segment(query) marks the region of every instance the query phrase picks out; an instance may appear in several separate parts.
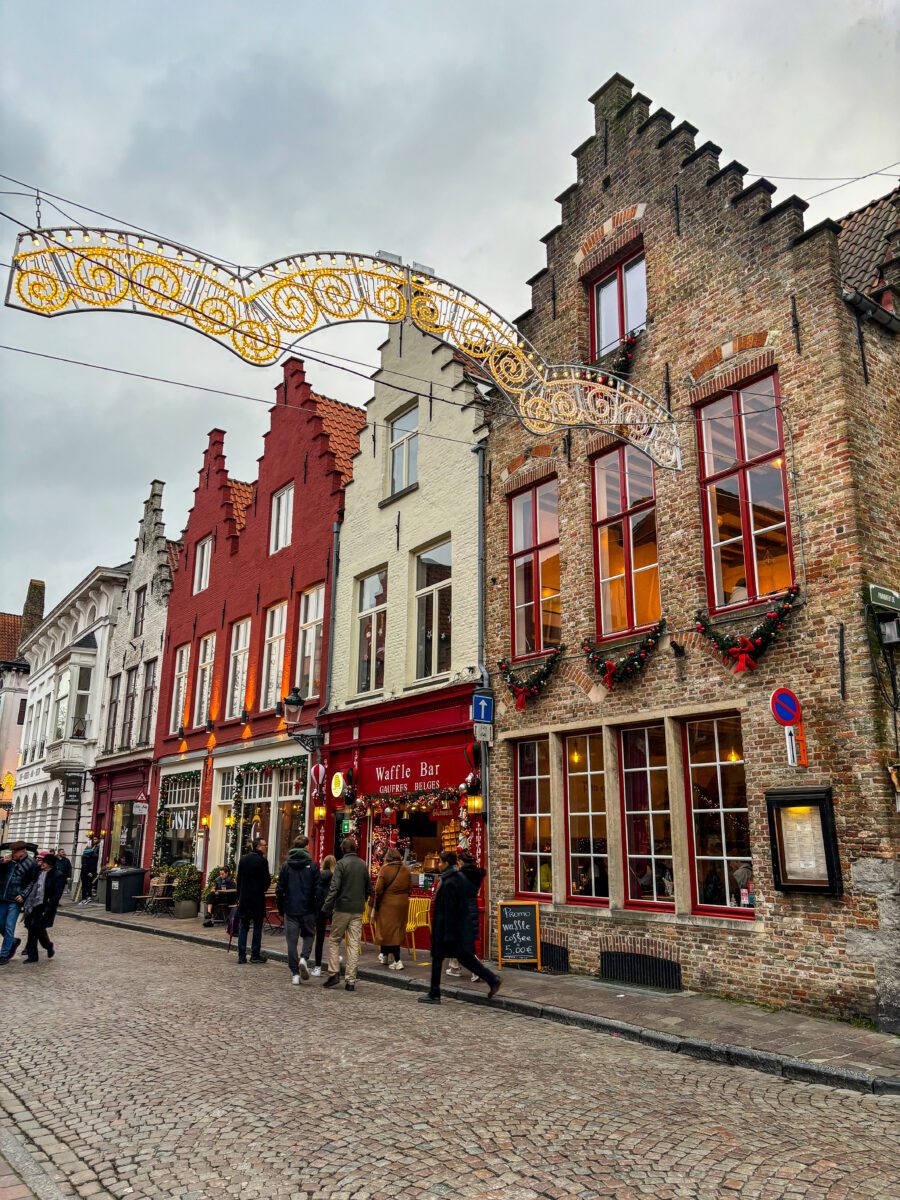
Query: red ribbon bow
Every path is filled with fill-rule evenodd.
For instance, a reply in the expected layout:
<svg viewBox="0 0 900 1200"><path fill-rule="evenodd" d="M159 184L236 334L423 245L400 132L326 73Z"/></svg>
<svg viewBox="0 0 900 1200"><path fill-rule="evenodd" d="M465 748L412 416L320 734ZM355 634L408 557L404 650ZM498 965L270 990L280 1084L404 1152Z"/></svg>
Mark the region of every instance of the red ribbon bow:
<svg viewBox="0 0 900 1200"><path fill-rule="evenodd" d="M524 711L527 706L527 698L528 692L526 688L520 686L513 688L515 699L515 707L517 711Z"/></svg>
<svg viewBox="0 0 900 1200"><path fill-rule="evenodd" d="M757 665L753 656L755 649L754 643L746 637L740 637L739 646L728 649L728 656L736 660L735 673L742 672L755 669Z"/></svg>
<svg viewBox="0 0 900 1200"><path fill-rule="evenodd" d="M617 666L616 662L610 661L605 662L606 671L603 680L604 684L608 690L612 690L614 686L614 676Z"/></svg>

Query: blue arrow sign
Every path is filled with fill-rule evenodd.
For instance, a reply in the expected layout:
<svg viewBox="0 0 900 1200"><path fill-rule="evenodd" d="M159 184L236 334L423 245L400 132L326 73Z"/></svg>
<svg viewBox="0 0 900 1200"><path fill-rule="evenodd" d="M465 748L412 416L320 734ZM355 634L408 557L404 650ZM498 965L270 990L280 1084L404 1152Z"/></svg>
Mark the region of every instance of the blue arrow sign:
<svg viewBox="0 0 900 1200"><path fill-rule="evenodd" d="M477 724L489 724L493 723L494 717L494 697L491 695L480 694L476 693L473 697L473 721Z"/></svg>

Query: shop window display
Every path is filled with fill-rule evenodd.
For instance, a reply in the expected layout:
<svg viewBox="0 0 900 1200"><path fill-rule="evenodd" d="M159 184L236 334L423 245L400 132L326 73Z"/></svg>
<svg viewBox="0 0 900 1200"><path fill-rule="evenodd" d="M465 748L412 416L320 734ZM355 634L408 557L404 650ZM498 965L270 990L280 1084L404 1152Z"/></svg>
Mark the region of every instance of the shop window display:
<svg viewBox="0 0 900 1200"><path fill-rule="evenodd" d="M602 734L588 735L573 735L566 739L566 798L568 825L569 897L576 900L609 900L607 824Z"/></svg>
<svg viewBox="0 0 900 1200"><path fill-rule="evenodd" d="M697 908L739 908L752 911L755 906L746 787L740 719L735 717L687 722L686 728L694 886L694 903Z"/></svg>
<svg viewBox="0 0 900 1200"><path fill-rule="evenodd" d="M197 814L200 790L199 778L173 776L168 786L163 816L164 824L160 862L167 865L193 861L196 847Z"/></svg>
<svg viewBox="0 0 900 1200"><path fill-rule="evenodd" d="M648 905L672 908L674 904L674 883L672 849L671 814L664 727L659 725L622 731L621 738L622 797L626 860L626 901L639 906Z"/></svg>
<svg viewBox="0 0 900 1200"><path fill-rule="evenodd" d="M549 748L547 739L523 742L517 746L517 823L518 893L552 895L552 841L550 791Z"/></svg>

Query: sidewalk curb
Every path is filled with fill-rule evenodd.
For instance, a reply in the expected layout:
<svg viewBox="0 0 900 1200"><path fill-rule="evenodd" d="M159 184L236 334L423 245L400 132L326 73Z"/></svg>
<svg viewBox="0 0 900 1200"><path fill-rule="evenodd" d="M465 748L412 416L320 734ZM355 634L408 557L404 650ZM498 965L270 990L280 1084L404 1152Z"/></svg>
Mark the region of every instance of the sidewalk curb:
<svg viewBox="0 0 900 1200"><path fill-rule="evenodd" d="M593 1014L582 1013L553 1005L545 1005L520 997L501 996L490 1005L504 1012L597 1032L705 1061L755 1070L789 1080L879 1095L900 1096L900 1076L880 1076L861 1071L853 1071L738 1045L682 1036L646 1028ZM60 908L57 915L104 926L192 943L213 949L227 949L227 945L198 934L171 928L131 924L97 915ZM361 966L358 973L360 979L397 989L418 992L427 991L426 983L398 973L387 974ZM487 994L453 986L444 986L441 993L447 998L487 1006ZM287 962L286 952L265 948L266 956L274 961Z"/></svg>

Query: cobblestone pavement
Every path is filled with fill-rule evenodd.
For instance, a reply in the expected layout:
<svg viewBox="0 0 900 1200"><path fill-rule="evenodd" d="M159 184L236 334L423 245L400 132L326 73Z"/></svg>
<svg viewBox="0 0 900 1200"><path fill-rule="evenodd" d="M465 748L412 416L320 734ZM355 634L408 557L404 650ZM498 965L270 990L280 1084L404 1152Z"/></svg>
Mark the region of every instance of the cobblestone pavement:
<svg viewBox="0 0 900 1200"><path fill-rule="evenodd" d="M294 988L282 964L240 967L221 951L109 928L58 921L58 957L27 968L14 961L2 970L8 1050L0 1079L0 1147L14 1137L20 1153L42 1169L44 1182L27 1180L37 1196L229 1197L292 1197L298 1200L463 1197L484 1200L554 1198L829 1198L900 1198L900 1100L791 1082L737 1068L701 1062L585 1031L448 1001L439 1008L420 1006L410 994L372 984L325 992L316 983Z"/></svg>

